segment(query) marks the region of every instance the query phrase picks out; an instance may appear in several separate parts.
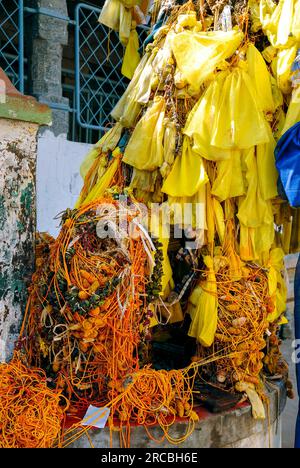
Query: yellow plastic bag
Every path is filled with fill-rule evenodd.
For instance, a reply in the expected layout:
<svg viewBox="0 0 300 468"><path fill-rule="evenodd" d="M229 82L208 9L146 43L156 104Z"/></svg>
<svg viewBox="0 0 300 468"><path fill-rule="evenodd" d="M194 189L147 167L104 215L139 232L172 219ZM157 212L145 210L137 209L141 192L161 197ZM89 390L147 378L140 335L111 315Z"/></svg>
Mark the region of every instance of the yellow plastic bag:
<svg viewBox="0 0 300 468"><path fill-rule="evenodd" d="M240 256L243 261L257 261L262 264L265 264L265 258L268 257L271 248L273 244L275 239L275 235L274 224L263 224L256 228L247 227L242 223L240 223Z"/></svg>
<svg viewBox="0 0 300 468"><path fill-rule="evenodd" d="M168 196L168 204L172 217L173 224L177 225L183 229L190 227L199 231L203 231L207 229L206 216L206 185L201 185L198 191L193 196L189 197L176 197Z"/></svg>
<svg viewBox="0 0 300 468"><path fill-rule="evenodd" d="M268 46L262 51L262 55L265 61L269 63L271 63L275 58L278 52L278 50L276 47L272 46Z"/></svg>
<svg viewBox="0 0 300 468"><path fill-rule="evenodd" d="M182 154L177 157L170 173L163 185L162 191L172 197L191 197L199 190L201 186L207 183L208 179L202 158L192 150L189 138L185 136L183 141Z"/></svg>
<svg viewBox="0 0 300 468"><path fill-rule="evenodd" d="M221 97L223 90L223 84L224 80L228 75L227 71L218 74L213 82L208 87L188 116L185 129L182 131L194 141L193 150L198 153L204 158L215 161L231 158L231 153L222 149L216 148L211 146L212 132L212 128L214 124L219 107Z"/></svg>
<svg viewBox="0 0 300 468"><path fill-rule="evenodd" d="M152 70L151 64L153 59L152 55L146 53L143 57L136 70L132 79L127 88L125 92L112 111L111 115L116 121L121 123L124 127L128 128L133 126L139 113L141 109L141 104L137 100L137 96L140 91L142 83L141 80L142 73L149 69L149 66ZM150 76L148 76L148 80L144 81L143 86L150 89Z"/></svg>
<svg viewBox="0 0 300 468"><path fill-rule="evenodd" d="M176 137L177 133L176 126L175 122L165 118L164 128L165 127L163 146L164 146L164 161L162 166L160 170L162 177L165 178L170 174L171 169L174 162L176 146Z"/></svg>
<svg viewBox="0 0 300 468"><path fill-rule="evenodd" d="M123 4L124 4L125 7L130 9L131 8L132 8L137 5L140 5L141 4L141 0L118 0Z"/></svg>
<svg viewBox="0 0 300 468"><path fill-rule="evenodd" d="M128 42L124 56L123 61L122 67L121 71L124 76L131 80L138 65L140 61L140 56L138 51L139 49L139 40L137 32L135 29L131 30Z"/></svg>
<svg viewBox="0 0 300 468"><path fill-rule="evenodd" d="M100 147L104 153L106 153L110 151L114 151L118 144L121 138L123 129L122 125L120 123L116 123L112 129L107 132L106 133L96 145L96 147Z"/></svg>
<svg viewBox="0 0 300 468"><path fill-rule="evenodd" d="M251 15L251 21L252 19L251 31L255 33L262 29L262 26L260 18L260 12L259 1L255 0L249 0L248 3L250 9Z"/></svg>
<svg viewBox="0 0 300 468"><path fill-rule="evenodd" d="M248 73L254 85L257 95L259 105L262 110L266 112L275 112L275 107L272 92L270 74L268 70L265 62L260 52L256 48L253 44L249 44L247 52Z"/></svg>
<svg viewBox="0 0 300 468"><path fill-rule="evenodd" d="M287 49L281 50L279 51L277 61L277 70L276 70L278 86L283 93L287 94L291 93L292 89L291 79L292 67L294 61L297 55L298 47L296 43L294 46Z"/></svg>
<svg viewBox="0 0 300 468"><path fill-rule="evenodd" d="M165 100L161 97L156 97L154 101L142 118L139 121L134 130L126 148L123 159L124 162L140 170L145 170L152 171L160 167L163 163L163 159L164 155L163 150L164 123L165 105Z"/></svg>
<svg viewBox="0 0 300 468"><path fill-rule="evenodd" d="M243 34L235 30L226 32L220 31L194 33L190 31L185 31L173 36L172 45L172 50L175 57L178 68L188 83L199 90L204 81L213 73L219 63L232 56L240 44L243 38Z"/></svg>
<svg viewBox="0 0 300 468"><path fill-rule="evenodd" d="M246 394L250 402L252 409L252 415L255 420L265 420L266 418L266 412L264 404L261 398L257 392L254 388L253 384L240 381L235 386L236 391L241 392Z"/></svg>
<svg viewBox="0 0 300 468"><path fill-rule="evenodd" d="M152 64L154 72L159 77L159 81L163 82L163 78L170 72L169 66L170 59L173 64L171 44L172 44L172 38L174 34L174 31L170 31L160 45L160 47L156 52L154 49L155 56Z"/></svg>
<svg viewBox="0 0 300 468"><path fill-rule="evenodd" d="M205 256L204 262L208 270L207 273L207 279L201 285L197 286L190 297L189 301L191 305L189 309L192 321L189 331L189 336L196 338L201 345L205 347L209 347L213 344L217 328L218 314L217 286L215 273L213 267L213 259L209 256Z"/></svg>
<svg viewBox="0 0 300 468"><path fill-rule="evenodd" d="M270 142L263 145L258 145L256 149L257 163L257 170L259 185L260 192L263 200L269 200L277 197L278 193L277 186L278 176L278 172L276 168L275 161L274 151L275 151L276 144L270 128Z"/></svg>
<svg viewBox="0 0 300 468"><path fill-rule="evenodd" d="M240 149L249 148L255 145L267 143L269 140L269 135L266 121L257 101L256 93L249 75L241 68L238 67L226 78L223 88L223 91L218 108L211 133L212 137L211 144L217 147L227 149L239 148ZM240 62L241 67L244 62Z"/></svg>
<svg viewBox="0 0 300 468"><path fill-rule="evenodd" d="M300 2L299 0L295 0L294 10L294 14L292 28L292 33L295 37L297 41L300 41Z"/></svg>
<svg viewBox="0 0 300 468"><path fill-rule="evenodd" d="M119 31L120 17L120 13L121 5L119 0L106 0L104 5L102 8L101 13L99 19L99 23L103 24L108 27L116 31Z"/></svg>
<svg viewBox="0 0 300 468"><path fill-rule="evenodd" d="M86 197L82 196L84 192L83 191L76 204L76 208L87 204L103 196L104 192L109 188L114 177L119 167L120 163L120 156L121 154L118 148L113 153L114 156L108 167L102 175L97 181L92 188L88 193Z"/></svg>
<svg viewBox="0 0 300 468"><path fill-rule="evenodd" d="M277 8L279 9L280 13L280 18L278 24L277 45L283 45L287 44L290 35L292 31L293 24L294 4L294 0L280 0L279 4Z"/></svg>
<svg viewBox="0 0 300 468"><path fill-rule="evenodd" d="M185 28L192 28L196 26L197 26L197 19L196 12L194 11L187 12L189 13L179 15L177 21L177 25L182 27Z"/></svg>
<svg viewBox="0 0 300 468"><path fill-rule="evenodd" d="M88 153L80 167L80 172L81 176L84 180L88 173L90 171L96 160L102 153L102 149L95 146L94 146Z"/></svg>
<svg viewBox="0 0 300 468"><path fill-rule="evenodd" d="M273 0L260 0L260 18L264 31L272 45L279 48L286 47L290 45L293 22L293 4L294 0L280 0L277 5Z"/></svg>
<svg viewBox="0 0 300 468"><path fill-rule="evenodd" d="M151 83L153 75L154 75L153 62L155 59L157 54L157 50L153 50L149 58L144 66L141 70L138 82L135 91L134 96L134 100L140 104L146 104L149 102L151 91ZM140 70L139 66L136 70Z"/></svg>
<svg viewBox="0 0 300 468"><path fill-rule="evenodd" d="M264 200L261 194L259 185L258 176L257 160L255 153L255 148L252 148L245 153L245 163L247 167L247 172L246 177L248 184L247 195L241 199L238 212L238 217L241 223L245 226L253 228L257 228L265 224L269 224L273 225L273 215L271 202Z"/></svg>
<svg viewBox="0 0 300 468"><path fill-rule="evenodd" d="M212 194L220 200L221 202L227 199L241 196L245 194L245 189L243 176L242 172L241 161L241 156L240 151L232 150L230 159L225 160L217 162L217 176L214 182L212 189Z"/></svg>
<svg viewBox="0 0 300 468"><path fill-rule="evenodd" d="M89 152L81 165L80 170L80 174L84 180L86 176L90 170L95 161L102 153L106 153L109 151L113 151L116 147L121 138L123 127L118 122L114 127L109 130Z"/></svg>
<svg viewBox="0 0 300 468"><path fill-rule="evenodd" d="M125 8L125 7L121 2L120 7L120 18L119 33L119 37L122 44L125 45L127 44L130 36L132 20L132 11L129 9Z"/></svg>

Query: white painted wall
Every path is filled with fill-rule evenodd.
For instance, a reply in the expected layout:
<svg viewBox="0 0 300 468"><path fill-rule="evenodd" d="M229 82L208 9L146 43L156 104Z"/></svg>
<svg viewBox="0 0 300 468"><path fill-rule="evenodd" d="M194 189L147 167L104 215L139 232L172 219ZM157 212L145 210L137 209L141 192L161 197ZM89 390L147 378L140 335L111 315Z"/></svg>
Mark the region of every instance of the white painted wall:
<svg viewBox="0 0 300 468"><path fill-rule="evenodd" d="M59 220L53 220L57 215L68 208L73 208L82 188L83 183L79 172L80 166L84 158L90 149L91 145L76 143L68 141L63 137L55 137L51 131L47 131L39 137L38 146L37 175L37 230L41 232L48 232L53 236L57 236L59 229Z"/></svg>

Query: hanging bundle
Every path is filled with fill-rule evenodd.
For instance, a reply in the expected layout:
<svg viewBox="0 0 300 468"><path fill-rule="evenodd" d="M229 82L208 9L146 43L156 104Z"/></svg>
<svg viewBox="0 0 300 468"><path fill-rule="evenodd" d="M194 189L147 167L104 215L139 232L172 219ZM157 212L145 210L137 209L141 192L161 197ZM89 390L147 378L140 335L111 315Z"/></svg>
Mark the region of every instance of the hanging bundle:
<svg viewBox="0 0 300 468"><path fill-rule="evenodd" d="M140 170L145 170L152 171L162 166L164 159L163 144L164 128L165 106L164 98L156 97L152 105L138 123L129 141L124 154L123 161Z"/></svg>
<svg viewBox="0 0 300 468"><path fill-rule="evenodd" d="M211 2L195 6L193 2L167 8L148 40L144 55L139 63L136 31L131 27L136 0L106 0L100 20L118 31L126 49L123 73L133 80L111 113L116 123L90 152L80 169L85 183L75 210L64 213L59 239L40 245L36 272L32 282L22 344L29 364L44 368L58 394L64 394L71 401L71 411L85 410L89 404L98 405L100 418L105 405L110 411L109 426L112 434L117 433L123 446L129 447L131 423L143 425L150 438L154 439L150 426L159 425L167 441L176 444L184 441L191 433L197 420L192 393L195 378L250 400L255 418L265 418L265 376L281 373L287 377L286 365L282 364L276 332L284 320L286 289L283 271L283 253L299 249L299 213L278 196L274 150L279 136L296 122L298 113L299 0L250 0L242 13L239 1L233 6L234 14ZM156 368L154 339L167 333L179 329L198 350L193 359L187 355L183 370L163 370ZM277 164L283 183L286 158L297 153L296 125L279 142L276 150ZM88 431L75 424L56 442L56 446L67 446ZM184 437L172 437L170 429L182 416L188 425ZM287 193L294 206L298 206L293 193L294 177L285 174ZM263 35L267 36L270 45L264 49ZM148 212L154 202L156 211ZM169 360L164 367L172 369Z"/></svg>

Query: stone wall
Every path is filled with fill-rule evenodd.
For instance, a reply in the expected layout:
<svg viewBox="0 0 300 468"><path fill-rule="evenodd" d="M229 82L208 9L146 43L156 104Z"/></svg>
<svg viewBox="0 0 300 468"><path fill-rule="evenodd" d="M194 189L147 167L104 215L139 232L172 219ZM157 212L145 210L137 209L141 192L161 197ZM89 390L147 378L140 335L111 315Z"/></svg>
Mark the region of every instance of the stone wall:
<svg viewBox="0 0 300 468"><path fill-rule="evenodd" d="M27 5L38 10L38 12L29 18L31 33L28 43L31 59L30 74L30 94L37 98L41 102L53 107L53 121L52 130L56 136L62 134L66 137L69 126L69 113L64 108L68 109L69 105L69 100L63 97L62 86L62 65L63 47L68 45L68 12L66 0L29 0ZM38 9L45 9L50 15L40 13Z"/></svg>
<svg viewBox="0 0 300 468"><path fill-rule="evenodd" d="M27 287L34 269L34 240L36 225L36 212L35 205L36 189L35 185L36 165L36 137L38 129L37 124L11 120L0 119L0 256L0 360L4 361L10 358L14 347L14 343L18 336L20 325L26 304L27 294Z"/></svg>

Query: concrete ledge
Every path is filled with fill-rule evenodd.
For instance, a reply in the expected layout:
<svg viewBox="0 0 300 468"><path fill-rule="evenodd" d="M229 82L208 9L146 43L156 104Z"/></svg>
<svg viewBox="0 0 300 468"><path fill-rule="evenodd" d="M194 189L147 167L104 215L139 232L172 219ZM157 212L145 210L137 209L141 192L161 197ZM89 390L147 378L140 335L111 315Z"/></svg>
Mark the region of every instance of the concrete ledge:
<svg viewBox="0 0 300 468"><path fill-rule="evenodd" d="M286 404L286 395L285 388L283 383L272 383L269 387L268 395L269 401L269 418L263 421L257 421L253 419L250 405L243 405L231 411L216 415L214 415L203 410L200 411L201 420L197 424L194 433L179 447L186 448L281 448L281 420L280 416L283 411ZM158 445L154 442L150 440L144 428L140 426L131 428L131 448L170 448L174 447L166 441ZM95 448L110 448L110 436L108 428L101 430L90 430L90 437ZM187 428L187 424L183 422L178 422L171 430L172 435L177 438L185 435ZM85 436L70 447L72 448L89 448L90 444ZM150 428L151 434L158 439L162 438L162 433L159 427ZM114 448L120 448L119 434L116 432L113 439ZM268 410L266 406L266 412L268 415Z"/></svg>
<svg viewBox="0 0 300 468"><path fill-rule="evenodd" d="M46 104L41 104L32 97L22 95L22 94L17 91L2 69L0 67L0 118L23 121L33 123L40 125L51 125L52 121L52 114L50 109Z"/></svg>

